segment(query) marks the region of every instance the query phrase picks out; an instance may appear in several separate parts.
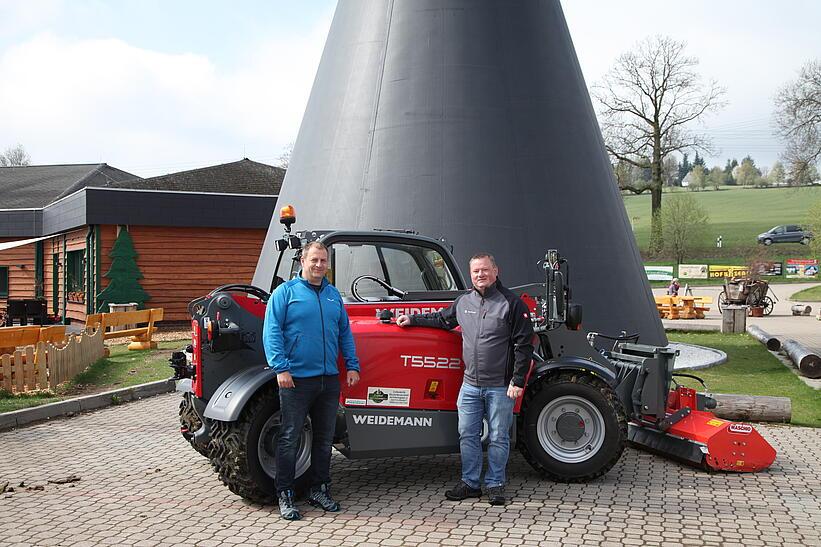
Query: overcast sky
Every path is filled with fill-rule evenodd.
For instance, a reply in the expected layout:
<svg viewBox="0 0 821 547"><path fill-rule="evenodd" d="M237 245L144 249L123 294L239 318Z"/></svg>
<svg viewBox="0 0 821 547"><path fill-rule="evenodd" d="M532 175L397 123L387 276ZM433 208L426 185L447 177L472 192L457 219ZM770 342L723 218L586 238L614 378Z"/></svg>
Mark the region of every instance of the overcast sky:
<svg viewBox="0 0 821 547"><path fill-rule="evenodd" d="M25 146L35 164L103 162L145 177L246 158L275 164L284 147L296 137L336 0L183 1L131 0L0 0L0 151L19 142ZM821 57L821 1L726 0L643 1L565 0L563 6L588 86L600 79L618 55L649 34L663 34L688 43L688 53L701 59L700 72L727 88L727 107L706 121L705 129L721 151L708 165L751 154L759 165L770 166L781 149L771 130L772 96L809 59Z"/></svg>

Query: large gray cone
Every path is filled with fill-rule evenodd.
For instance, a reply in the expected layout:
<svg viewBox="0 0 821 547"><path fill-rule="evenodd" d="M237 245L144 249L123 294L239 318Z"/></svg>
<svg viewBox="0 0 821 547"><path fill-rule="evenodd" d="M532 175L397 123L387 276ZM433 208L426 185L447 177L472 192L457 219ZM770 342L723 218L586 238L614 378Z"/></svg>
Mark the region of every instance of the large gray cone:
<svg viewBox="0 0 821 547"><path fill-rule="evenodd" d="M585 329L608 333L640 332L642 341L665 345L666 340L620 196L617 190L594 113L559 2L555 0L340 0L337 8L278 203L295 205L300 229L410 228L430 237L446 237L466 274L468 257L480 250L496 255L502 279L508 287L542 280L536 264L548 248L557 248L570 260L574 300L584 305ZM276 259L272 241L281 236L282 227L274 218L252 283L269 288Z"/></svg>

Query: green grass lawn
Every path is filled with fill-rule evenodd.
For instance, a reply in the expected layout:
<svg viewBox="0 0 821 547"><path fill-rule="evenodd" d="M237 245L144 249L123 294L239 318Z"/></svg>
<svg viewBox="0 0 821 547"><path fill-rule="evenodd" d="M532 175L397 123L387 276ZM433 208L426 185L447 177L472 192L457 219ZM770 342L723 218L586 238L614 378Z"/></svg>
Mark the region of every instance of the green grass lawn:
<svg viewBox="0 0 821 547"><path fill-rule="evenodd" d="M798 301L821 302L821 284L813 287L799 291L790 296L790 300L794 301Z"/></svg>
<svg viewBox="0 0 821 547"><path fill-rule="evenodd" d="M723 187L718 191L713 190L696 192L678 189L664 194L662 201L682 191L692 194L709 214L709 225L701 240L695 243L696 256L719 257L747 256L760 247L767 256L809 257L809 247L798 244L775 244L767 248L757 245L756 236L774 226L781 224L802 224L806 222L809 208L812 204L821 200L821 187L759 189L735 187ZM640 249L646 249L649 241L651 211L650 194L624 195L624 201L628 216L631 221ZM723 249L715 249L715 238L720 235L723 239Z"/></svg>
<svg viewBox="0 0 821 547"><path fill-rule="evenodd" d="M74 379L59 386L55 393L48 392L32 394L13 395L0 390L0 412L7 412L40 405L76 397L170 378L172 372L168 365L168 360L172 351L181 349L187 343L182 340L158 342L158 350L127 351L127 343L110 347L111 355L98 361Z"/></svg>
<svg viewBox="0 0 821 547"><path fill-rule="evenodd" d="M805 384L765 349L763 345L746 334L728 334L674 331L668 333L668 338L672 341L694 344L718 349L727 353L729 362L711 368L692 371L696 376L703 378L711 391L717 393L759 395L789 397L792 402L792 425L821 427L821 394ZM680 382L690 387L702 389L697 382L681 378Z"/></svg>

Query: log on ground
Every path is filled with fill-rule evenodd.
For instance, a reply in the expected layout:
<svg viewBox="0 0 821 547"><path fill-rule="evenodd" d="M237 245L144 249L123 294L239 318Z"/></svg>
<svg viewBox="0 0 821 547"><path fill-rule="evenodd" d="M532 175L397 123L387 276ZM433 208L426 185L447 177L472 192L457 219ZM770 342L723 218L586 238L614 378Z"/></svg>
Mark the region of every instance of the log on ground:
<svg viewBox="0 0 821 547"><path fill-rule="evenodd" d="M801 374L809 378L814 379L821 378L821 356L809 350L809 349L793 339L786 339L781 342L783 349L796 366Z"/></svg>
<svg viewBox="0 0 821 547"><path fill-rule="evenodd" d="M734 394L710 394L712 398L716 400L717 406L712 411L717 417L728 420L739 421L768 422L777 422L788 423L791 419L791 400L787 397L757 396Z"/></svg>
<svg viewBox="0 0 821 547"><path fill-rule="evenodd" d="M747 332L767 347L768 350L773 351L778 351L781 347L781 342L775 337L769 334L760 328L754 325L747 325Z"/></svg>

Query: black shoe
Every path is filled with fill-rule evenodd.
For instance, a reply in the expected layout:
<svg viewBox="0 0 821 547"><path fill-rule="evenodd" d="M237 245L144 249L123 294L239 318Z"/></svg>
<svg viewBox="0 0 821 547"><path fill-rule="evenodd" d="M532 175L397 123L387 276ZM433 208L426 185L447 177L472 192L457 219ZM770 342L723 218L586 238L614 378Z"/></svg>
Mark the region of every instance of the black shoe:
<svg viewBox="0 0 821 547"><path fill-rule="evenodd" d="M498 486L494 487L487 487L486 492L490 505L505 505L506 501L505 494L503 486Z"/></svg>
<svg viewBox="0 0 821 547"><path fill-rule="evenodd" d="M340 510L340 505L332 498L329 487L325 484L322 484L316 487L312 487L307 498L308 503L316 507L320 507L326 511L331 512L336 512Z"/></svg>
<svg viewBox="0 0 821 547"><path fill-rule="evenodd" d="M460 501L469 498L481 498L481 490L477 488L472 488L463 481L460 481L453 489L445 491L445 496L448 500L455 501Z"/></svg>
<svg viewBox="0 0 821 547"><path fill-rule="evenodd" d="M291 490L287 490L280 492L278 499L281 517L287 520L301 520L301 515L295 504L294 497L294 492Z"/></svg>

